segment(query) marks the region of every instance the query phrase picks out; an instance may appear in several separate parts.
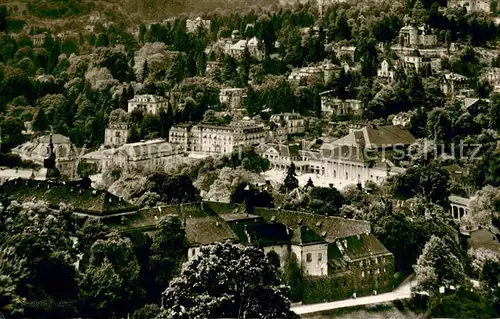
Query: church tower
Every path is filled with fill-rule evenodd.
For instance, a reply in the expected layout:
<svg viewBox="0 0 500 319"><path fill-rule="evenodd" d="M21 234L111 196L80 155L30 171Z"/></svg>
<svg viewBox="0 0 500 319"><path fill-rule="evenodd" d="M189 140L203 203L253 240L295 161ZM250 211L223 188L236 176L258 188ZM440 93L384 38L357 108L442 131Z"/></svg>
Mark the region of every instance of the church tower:
<svg viewBox="0 0 500 319"><path fill-rule="evenodd" d="M57 169L56 164L56 155L54 150L54 146L52 140L52 135L51 133L49 140L48 150L48 154L47 158L44 159L43 168L40 170L39 179L50 180L56 180L60 179L61 175L59 170Z"/></svg>

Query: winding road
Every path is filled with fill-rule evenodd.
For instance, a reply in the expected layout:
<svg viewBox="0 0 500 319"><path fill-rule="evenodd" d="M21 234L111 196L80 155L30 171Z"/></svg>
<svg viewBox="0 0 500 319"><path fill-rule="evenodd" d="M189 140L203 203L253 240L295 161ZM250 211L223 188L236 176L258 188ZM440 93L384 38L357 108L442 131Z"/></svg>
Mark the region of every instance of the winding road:
<svg viewBox="0 0 500 319"><path fill-rule="evenodd" d="M401 283L398 287L391 292L382 294L363 297L361 297L354 299L349 299L323 303L303 305L292 307L292 310L299 315L324 311L342 308L371 304L388 302L399 299L406 299L411 297L411 287L416 285L416 281L413 277L412 279L407 279Z"/></svg>

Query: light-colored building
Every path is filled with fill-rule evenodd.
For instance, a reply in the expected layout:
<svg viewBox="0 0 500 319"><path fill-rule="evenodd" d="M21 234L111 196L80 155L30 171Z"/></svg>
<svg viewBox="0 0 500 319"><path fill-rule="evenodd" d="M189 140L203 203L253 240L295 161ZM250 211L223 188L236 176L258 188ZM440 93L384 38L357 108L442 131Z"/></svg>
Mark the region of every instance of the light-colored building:
<svg viewBox="0 0 500 319"><path fill-rule="evenodd" d="M411 114L407 113L401 113L394 115L394 117L392 119L392 124L396 126L401 126L405 128L411 123Z"/></svg>
<svg viewBox="0 0 500 319"><path fill-rule="evenodd" d="M186 32L189 33L195 33L201 28L205 30L207 31L205 32L210 32L211 28L211 20L205 20L200 17L197 17L197 18L193 20L187 19L186 22Z"/></svg>
<svg viewBox="0 0 500 319"><path fill-rule="evenodd" d="M113 123L109 123L108 127L105 130L105 138L104 145L108 146L117 147L121 146L127 143L129 135L129 130L130 128L128 123L122 122L115 122Z"/></svg>
<svg viewBox="0 0 500 319"><path fill-rule="evenodd" d="M28 160L40 165L43 165L45 159L48 158L50 150L50 143L52 139L54 152L56 156L56 167L64 178L71 179L76 178L77 173L78 150L71 142L69 138L60 134L55 134L51 135L42 136L13 148L11 152L20 156L24 160Z"/></svg>
<svg viewBox="0 0 500 319"><path fill-rule="evenodd" d="M331 90L320 93L321 103L321 109L324 114L328 116L334 116L351 120L361 119L363 115L363 108L362 101L354 99L349 99L343 100L336 97L333 90Z"/></svg>
<svg viewBox="0 0 500 319"><path fill-rule="evenodd" d="M30 37L31 41L32 41L34 46L36 47L40 47L43 46L45 40L47 36L47 34L45 33L39 33L41 34L34 35Z"/></svg>
<svg viewBox="0 0 500 319"><path fill-rule="evenodd" d="M310 81L314 79L318 79L319 81L323 81L324 77L324 72L322 68L320 67L303 67L301 68L293 69L289 76L288 77L288 81L297 85L302 85L307 83L307 81Z"/></svg>
<svg viewBox="0 0 500 319"><path fill-rule="evenodd" d="M253 58L259 61L263 60L264 56L264 50L262 49L262 45L259 40L255 37L248 40L244 39L240 40L233 44L228 47L226 46L226 53L234 58L238 59L242 57L244 53L245 47L247 47L250 54Z"/></svg>
<svg viewBox="0 0 500 319"><path fill-rule="evenodd" d="M201 124L191 126L187 125L173 126L169 133L169 142L181 145L181 148L187 151L198 152L208 154L229 154L242 148L263 144L267 135L263 125L259 124L253 124L242 122L234 122L225 126L221 126Z"/></svg>
<svg viewBox="0 0 500 319"><path fill-rule="evenodd" d="M448 0L447 3L447 8L465 7L468 13L469 12L473 12L482 11L488 13L492 12L491 11L491 6L490 8L491 2L488 0Z"/></svg>
<svg viewBox="0 0 500 319"><path fill-rule="evenodd" d="M405 56L404 57L404 63L406 68L414 68L417 73L426 72L424 71L430 69L431 65L431 59L427 57L422 56L419 50L414 50L412 54Z"/></svg>
<svg viewBox="0 0 500 319"><path fill-rule="evenodd" d="M465 216L469 216L470 214L470 199L468 198L463 197L454 195L452 195L448 197L450 204L450 211L452 219L458 222L460 222L463 217Z"/></svg>
<svg viewBox="0 0 500 319"><path fill-rule="evenodd" d="M441 77L440 84L440 88L444 95L454 95L459 93L459 91L469 88L468 82L468 78L462 75L454 73L446 73Z"/></svg>
<svg viewBox="0 0 500 319"><path fill-rule="evenodd" d="M144 141L133 143L125 144L120 147L111 149L106 149L101 152L101 166L103 170L109 167L117 166L127 170L133 169L152 170L156 167L164 166L166 164L175 161L184 156L183 150L178 147L178 145L172 144L163 139L156 139L154 140Z"/></svg>
<svg viewBox="0 0 500 319"><path fill-rule="evenodd" d="M395 69L391 62L385 59L381 62L381 65L379 70L378 68L377 74L378 78L383 78L391 80L389 81L394 81L395 77Z"/></svg>
<svg viewBox="0 0 500 319"><path fill-rule="evenodd" d="M402 38L403 46L404 47L418 48L419 47L433 47L437 45L437 37L428 26L422 26L418 28L414 26L408 25L400 28L400 38Z"/></svg>
<svg viewBox="0 0 500 319"><path fill-rule="evenodd" d="M154 95L135 95L134 98L128 101L128 113L132 113L135 109L139 109L146 114L159 115L162 110L167 110L168 105L168 101L166 98Z"/></svg>
<svg viewBox="0 0 500 319"><path fill-rule="evenodd" d="M482 74L481 77L486 80L493 86L500 85L500 68L494 67L492 67Z"/></svg>
<svg viewBox="0 0 500 319"><path fill-rule="evenodd" d="M263 157L269 160L271 169L286 169L292 162L296 163L301 160L300 146L295 144L290 145L280 144L275 145L270 143L264 150L261 155ZM296 166L297 167L300 173L300 166Z"/></svg>
<svg viewBox="0 0 500 319"><path fill-rule="evenodd" d="M312 66L297 68L293 69L288 77L288 81L294 84L299 85L305 85L308 81L315 80L323 81L324 83L328 83L333 79L335 74L339 74L342 69L342 67L334 64L329 61L327 61L320 65L316 66Z"/></svg>
<svg viewBox="0 0 500 319"><path fill-rule="evenodd" d="M300 114L296 113L283 113L279 114L272 114L269 121L274 122L278 126L286 128L287 134L301 134L305 132L306 126L305 120Z"/></svg>
<svg viewBox="0 0 500 319"><path fill-rule="evenodd" d="M243 88L226 88L220 90L219 99L221 104L228 106L229 109L240 109L244 108L244 97L247 91Z"/></svg>

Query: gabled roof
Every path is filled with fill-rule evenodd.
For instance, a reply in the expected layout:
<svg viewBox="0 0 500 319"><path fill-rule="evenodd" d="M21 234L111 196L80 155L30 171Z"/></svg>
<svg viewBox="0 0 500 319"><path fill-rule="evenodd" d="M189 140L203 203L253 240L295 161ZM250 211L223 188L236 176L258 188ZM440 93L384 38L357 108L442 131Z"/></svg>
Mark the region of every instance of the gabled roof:
<svg viewBox="0 0 500 319"><path fill-rule="evenodd" d="M385 126L367 126L362 128L361 130L355 131L331 143L334 145L346 145L362 147L373 145L378 148L385 147L390 147L397 144L408 145L412 144L415 140L415 137L408 131L398 126L390 125ZM323 147L328 149L328 146Z"/></svg>
<svg viewBox="0 0 500 319"><path fill-rule="evenodd" d="M226 222L208 207L199 203L191 203L193 204L170 205L145 209L140 210L136 215L128 216L125 224L121 220L114 218L106 219L106 223L112 227L123 231L142 230L146 230L155 231L157 220L163 216L175 216L179 218L184 225L186 234L189 244L193 246L202 245L207 245L221 242L232 241L236 241L237 237L227 222Z"/></svg>
<svg viewBox="0 0 500 319"><path fill-rule="evenodd" d="M327 242L333 242L337 239L367 232L370 232L370 223L366 221L347 219L339 217L327 216L314 214L303 212L264 208L254 208L253 213L262 217L265 221L269 222L273 220L278 223L282 223L293 229L297 227L300 223L322 236Z"/></svg>
<svg viewBox="0 0 500 319"><path fill-rule="evenodd" d="M326 243L324 239L315 232L308 227L303 225L299 225L298 227L293 230L293 235L291 239L291 243L294 245L303 245L301 246L308 245L319 244Z"/></svg>
<svg viewBox="0 0 500 319"><path fill-rule="evenodd" d="M277 245L288 244L292 236L292 232L288 229L286 225L279 223L261 223L246 227L246 233L251 241L251 244L260 247L264 247L268 246Z"/></svg>
<svg viewBox="0 0 500 319"><path fill-rule="evenodd" d="M342 254L348 256L351 260L362 259L368 257L373 257L383 255L390 255L391 253L372 233L366 233L362 234L340 239L337 241L337 245L340 249Z"/></svg>
<svg viewBox="0 0 500 319"><path fill-rule="evenodd" d="M478 98L465 98L464 100L464 104L463 108L466 109L467 109L481 100Z"/></svg>

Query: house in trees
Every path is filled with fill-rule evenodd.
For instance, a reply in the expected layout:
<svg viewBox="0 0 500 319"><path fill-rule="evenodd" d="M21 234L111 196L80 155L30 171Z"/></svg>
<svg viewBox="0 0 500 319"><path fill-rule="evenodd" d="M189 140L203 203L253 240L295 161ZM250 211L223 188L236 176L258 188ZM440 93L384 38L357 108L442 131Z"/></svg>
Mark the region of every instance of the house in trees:
<svg viewBox="0 0 500 319"><path fill-rule="evenodd" d="M383 79L387 79L392 82L395 78L396 71L391 61L386 59L384 59L381 63L380 67L377 72L377 77Z"/></svg>
<svg viewBox="0 0 500 319"><path fill-rule="evenodd" d="M316 80L323 81L324 77L324 72L322 68L318 67L304 67L298 68L292 70L292 71L288 77L288 81L296 85L305 85L308 81L312 81Z"/></svg>
<svg viewBox="0 0 500 319"><path fill-rule="evenodd" d="M202 124L185 126L187 125L173 126L169 133L169 141L180 145L182 150L197 152L207 154L229 154L241 148L245 148L258 145L263 144L267 136L266 132L263 125L243 121L239 122L233 122L228 125L222 126Z"/></svg>
<svg viewBox="0 0 500 319"><path fill-rule="evenodd" d="M270 121L276 124L276 126L284 127L287 134L301 134L305 132L305 125L306 127L305 119L298 113L291 112L293 113L286 113L274 114L270 116Z"/></svg>
<svg viewBox="0 0 500 319"><path fill-rule="evenodd" d="M179 160L179 158L184 156L183 150L178 147L178 145L172 144L162 139L151 140L125 144L120 147L111 149L106 149L101 152L101 165L102 169L110 167L117 166L127 170L134 169L138 169L150 171L158 167L166 165L167 163Z"/></svg>
<svg viewBox="0 0 500 319"><path fill-rule="evenodd" d="M448 0L447 3L447 8L465 7L468 13L469 12L473 12L482 11L488 13L492 12L491 11L491 1L487 0Z"/></svg>
<svg viewBox="0 0 500 319"><path fill-rule="evenodd" d="M455 73L446 73L441 76L440 83L440 88L443 93L448 96L454 96L458 94L462 90L469 88L468 78L462 75Z"/></svg>
<svg viewBox="0 0 500 319"><path fill-rule="evenodd" d="M69 138L60 134L52 134L39 137L15 147L10 151L14 154L19 155L21 159L31 161L41 166L43 165L45 159L50 155L51 149L51 145L56 158L56 167L64 178L68 179L72 179L76 178L78 161L78 150L71 142Z"/></svg>
<svg viewBox="0 0 500 319"><path fill-rule="evenodd" d="M159 115L162 110L167 110L168 105L168 101L166 98L154 95L135 95L134 98L128 101L128 113L132 113L133 111L137 109L141 110L144 114Z"/></svg>
<svg viewBox="0 0 500 319"><path fill-rule="evenodd" d="M47 34L45 33L41 33L39 34L30 36L30 38L33 43L33 44L35 47L39 47L43 46L44 43L47 36Z"/></svg>
<svg viewBox="0 0 500 319"><path fill-rule="evenodd" d="M246 90L243 88L225 88L220 90L219 97L220 103L227 106L231 110L244 108L244 99L246 94Z"/></svg>
<svg viewBox="0 0 500 319"><path fill-rule="evenodd" d="M468 198L463 197L454 195L452 195L448 197L450 204L450 211L452 219L460 223L461 219L465 216L470 216L470 199Z"/></svg>
<svg viewBox="0 0 500 319"><path fill-rule="evenodd" d="M193 20L187 19L186 22L186 33L196 33L200 28L205 30L210 33L211 27L211 20L205 20L200 17L197 17L197 18Z"/></svg>
<svg viewBox="0 0 500 319"><path fill-rule="evenodd" d="M333 90L331 90L320 93L321 103L321 110L326 116L335 117L341 120L358 120L362 118L363 114L363 106L361 100L351 99L347 99L343 100L338 98Z"/></svg>
<svg viewBox="0 0 500 319"><path fill-rule="evenodd" d="M411 54L404 56L404 64L407 69L413 69L418 73L425 73L429 70L431 70L431 59L428 57L422 56L419 50L415 49Z"/></svg>
<svg viewBox="0 0 500 319"><path fill-rule="evenodd" d="M105 130L105 138L104 145L106 146L119 147L127 143L128 138L129 134L130 125L125 122L110 122Z"/></svg>
<svg viewBox="0 0 500 319"><path fill-rule="evenodd" d="M248 40L242 39L231 45L225 48L226 54L231 56L236 59L238 59L242 57L244 53L246 47L253 58L259 61L262 61L264 57L264 51L261 42L255 37Z"/></svg>
<svg viewBox="0 0 500 319"><path fill-rule="evenodd" d="M427 25L417 27L410 25L406 25L400 29L399 35L402 42L403 47L412 48L427 47L425 48L433 47L437 45L437 36L432 32L431 28Z"/></svg>
<svg viewBox="0 0 500 319"><path fill-rule="evenodd" d="M490 85L495 86L500 85L500 68L495 67L491 67L493 68L490 68L486 71L481 73L481 78L488 81Z"/></svg>
<svg viewBox="0 0 500 319"><path fill-rule="evenodd" d="M213 76L216 72L218 69L220 72L221 68L221 63L217 61L207 61L205 71L207 76Z"/></svg>

